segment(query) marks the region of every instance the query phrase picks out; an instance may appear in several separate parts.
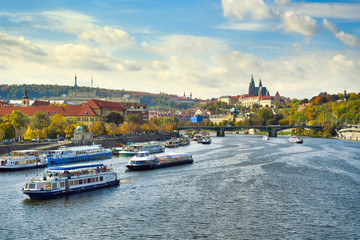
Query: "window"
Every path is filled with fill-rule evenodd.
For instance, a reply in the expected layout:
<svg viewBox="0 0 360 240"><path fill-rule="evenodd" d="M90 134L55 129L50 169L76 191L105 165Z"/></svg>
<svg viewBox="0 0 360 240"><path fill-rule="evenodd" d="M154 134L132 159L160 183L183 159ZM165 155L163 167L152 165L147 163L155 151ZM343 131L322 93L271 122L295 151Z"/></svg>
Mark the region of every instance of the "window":
<svg viewBox="0 0 360 240"><path fill-rule="evenodd" d="M87 182L90 183L91 183L91 178L87 179Z"/></svg>
<svg viewBox="0 0 360 240"><path fill-rule="evenodd" d="M101 176L100 179L100 181L103 181L103 176Z"/></svg>
<svg viewBox="0 0 360 240"><path fill-rule="evenodd" d="M70 181L70 186L73 186L74 185L74 181Z"/></svg>
<svg viewBox="0 0 360 240"><path fill-rule="evenodd" d="M79 180L79 185L83 184L83 180Z"/></svg>
<svg viewBox="0 0 360 240"><path fill-rule="evenodd" d="M86 184L87 183L87 179L83 179L83 184Z"/></svg>
<svg viewBox="0 0 360 240"><path fill-rule="evenodd" d="M74 185L78 185L79 183L78 179L77 181L76 179L74 182Z"/></svg>
<svg viewBox="0 0 360 240"><path fill-rule="evenodd" d="M57 183L52 183L52 189L56 189L57 187Z"/></svg>
<svg viewBox="0 0 360 240"><path fill-rule="evenodd" d="M96 182L96 178L92 178L92 182Z"/></svg>
<svg viewBox="0 0 360 240"><path fill-rule="evenodd" d="M36 185L37 184L29 184L29 189L35 189Z"/></svg>
<svg viewBox="0 0 360 240"><path fill-rule="evenodd" d="M60 182L60 186L62 189L65 185L65 184L64 181Z"/></svg>

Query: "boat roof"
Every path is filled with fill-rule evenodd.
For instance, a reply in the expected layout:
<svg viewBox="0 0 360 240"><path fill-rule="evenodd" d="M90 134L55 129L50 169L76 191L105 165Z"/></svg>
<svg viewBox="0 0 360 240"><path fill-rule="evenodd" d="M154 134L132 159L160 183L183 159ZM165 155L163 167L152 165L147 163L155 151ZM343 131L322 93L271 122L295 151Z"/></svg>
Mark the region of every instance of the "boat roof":
<svg viewBox="0 0 360 240"><path fill-rule="evenodd" d="M41 152L44 150L27 149L29 150L15 150L10 152L13 153L24 153L31 152L29 153L36 152Z"/></svg>
<svg viewBox="0 0 360 240"><path fill-rule="evenodd" d="M52 171L57 171L61 170L65 171L66 170L71 170L85 168L101 167L104 165L102 164L88 164L86 165L74 165L62 167L61 166L55 167L51 167L47 170Z"/></svg>
<svg viewBox="0 0 360 240"><path fill-rule="evenodd" d="M82 146L73 146L69 147L65 146L60 146L58 150L54 150L57 151L61 151L68 150L72 151L81 150L85 150L99 148L102 146L100 145L86 145Z"/></svg>

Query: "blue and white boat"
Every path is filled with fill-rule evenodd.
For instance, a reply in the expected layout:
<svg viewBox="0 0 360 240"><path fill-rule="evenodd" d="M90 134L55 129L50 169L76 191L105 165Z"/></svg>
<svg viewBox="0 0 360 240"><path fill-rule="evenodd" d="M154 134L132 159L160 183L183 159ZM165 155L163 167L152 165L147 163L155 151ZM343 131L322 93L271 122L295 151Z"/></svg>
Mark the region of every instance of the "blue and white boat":
<svg viewBox="0 0 360 240"><path fill-rule="evenodd" d="M118 185L120 184L120 180L117 178L117 174L112 169L102 164L92 164L90 165L77 165L62 167L51 167L46 171L42 177L33 178L25 183L25 187L22 189L23 193L28 195L30 199L44 199L62 196L63 195L71 194L103 188Z"/></svg>
<svg viewBox="0 0 360 240"><path fill-rule="evenodd" d="M85 145L87 146L65 147L61 147L57 150L50 152L49 151L48 159L48 163L51 164L61 164L68 163L85 161L102 159L109 158L110 158L112 154L111 150L101 147L101 145Z"/></svg>

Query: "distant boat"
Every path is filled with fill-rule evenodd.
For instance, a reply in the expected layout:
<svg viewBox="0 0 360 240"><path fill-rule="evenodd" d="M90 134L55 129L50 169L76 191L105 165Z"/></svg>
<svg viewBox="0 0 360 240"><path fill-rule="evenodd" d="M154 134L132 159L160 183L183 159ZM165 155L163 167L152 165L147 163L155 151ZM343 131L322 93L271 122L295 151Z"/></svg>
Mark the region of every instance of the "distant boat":
<svg viewBox="0 0 360 240"><path fill-rule="evenodd" d="M289 142L294 143L303 143L303 139L299 137L295 136L291 136L289 139Z"/></svg>
<svg viewBox="0 0 360 240"><path fill-rule="evenodd" d="M165 147L170 148L179 147L179 140L173 139L171 140L170 140L165 143Z"/></svg>
<svg viewBox="0 0 360 240"><path fill-rule="evenodd" d="M118 147L113 149L113 153L114 155L127 156L132 156L136 154L140 151L148 151L151 153L159 153L164 152L164 148L160 143L156 142L149 142L147 143L136 143L122 146L122 148Z"/></svg>
<svg viewBox="0 0 360 240"><path fill-rule="evenodd" d="M43 168L47 166L48 164L48 160L47 162L46 156L42 151L38 150L19 150L17 151L12 151L9 155L1 157L0 160L0 171L13 171L30 169L39 168Z"/></svg>
<svg viewBox="0 0 360 240"><path fill-rule="evenodd" d="M210 137L209 136L205 136L202 140L202 144L211 144L212 141Z"/></svg>
<svg viewBox="0 0 360 240"><path fill-rule="evenodd" d="M268 139L270 138L266 135L264 135L262 139L266 141L270 140Z"/></svg>

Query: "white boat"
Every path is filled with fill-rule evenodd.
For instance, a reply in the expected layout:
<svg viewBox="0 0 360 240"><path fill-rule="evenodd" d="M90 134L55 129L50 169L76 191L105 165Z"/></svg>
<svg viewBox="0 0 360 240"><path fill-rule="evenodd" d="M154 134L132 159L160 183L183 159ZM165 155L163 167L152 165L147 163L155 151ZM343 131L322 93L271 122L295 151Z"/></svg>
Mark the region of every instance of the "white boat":
<svg viewBox="0 0 360 240"><path fill-rule="evenodd" d="M50 151L49 152L48 160L49 164L59 164L76 162L83 161L96 160L101 159L110 158L112 154L110 150L104 148L100 146L102 145L84 145L86 146L66 147L60 147L58 150Z"/></svg>
<svg viewBox="0 0 360 240"><path fill-rule="evenodd" d="M91 165L77 165L62 167L50 167L48 171L46 171L42 177L33 178L25 183L25 187L22 189L23 193L28 195L30 199L44 199L91 190L118 185L120 182L115 172L110 168L102 164L93 164Z"/></svg>
<svg viewBox="0 0 360 240"><path fill-rule="evenodd" d="M266 141L270 140L269 139L268 135L264 135L262 139Z"/></svg>
<svg viewBox="0 0 360 240"><path fill-rule="evenodd" d="M181 137L179 140L179 145L182 146L189 145L190 144L190 140L189 139L185 137Z"/></svg>
<svg viewBox="0 0 360 240"><path fill-rule="evenodd" d="M1 157L0 160L0 171L12 171L29 169L40 168L46 167L48 163L46 156L42 151L36 150L20 150L16 151L12 151L9 155Z"/></svg>
<svg viewBox="0 0 360 240"><path fill-rule="evenodd" d="M185 164L189 164L193 162L192 155L191 155L187 153L166 153L154 155L150 155L149 152L143 151L139 152L138 152L136 156L132 157L129 162L125 165L129 170L137 171L168 167L176 166Z"/></svg>
<svg viewBox="0 0 360 240"><path fill-rule="evenodd" d="M146 143L137 143L123 146L122 148L123 149L116 152L118 153L116 153L113 151L114 154L117 154L121 156L132 156L136 154L140 151L148 151L151 153L159 153L164 152L165 149L160 143L156 142L150 142Z"/></svg>
<svg viewBox="0 0 360 240"><path fill-rule="evenodd" d="M211 144L212 141L210 137L209 136L205 136L202 140L202 144Z"/></svg>
<svg viewBox="0 0 360 240"><path fill-rule="evenodd" d="M165 147L170 148L179 147L179 140L175 139L172 139L170 140L165 143Z"/></svg>
<svg viewBox="0 0 360 240"><path fill-rule="evenodd" d="M289 139L289 142L294 143L303 143L303 139L299 137L295 136L291 136Z"/></svg>
<svg viewBox="0 0 360 240"><path fill-rule="evenodd" d="M195 134L192 140L198 142L199 142L200 139L200 142L203 138L204 137L200 134Z"/></svg>

